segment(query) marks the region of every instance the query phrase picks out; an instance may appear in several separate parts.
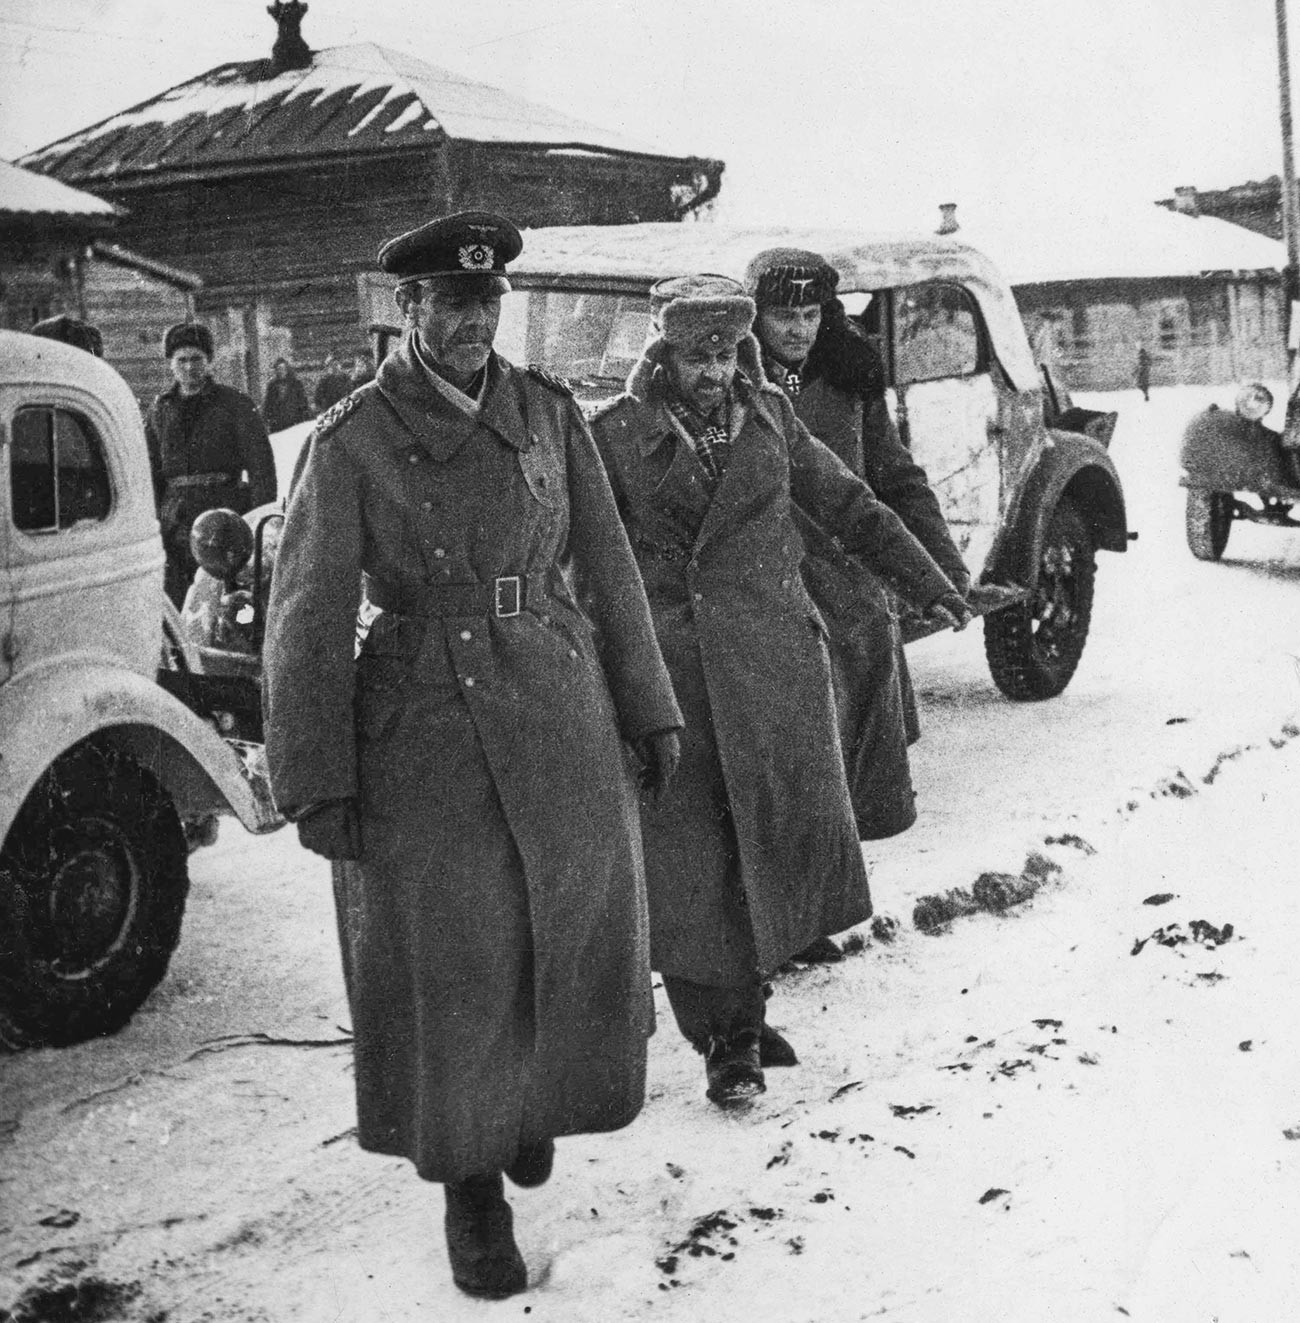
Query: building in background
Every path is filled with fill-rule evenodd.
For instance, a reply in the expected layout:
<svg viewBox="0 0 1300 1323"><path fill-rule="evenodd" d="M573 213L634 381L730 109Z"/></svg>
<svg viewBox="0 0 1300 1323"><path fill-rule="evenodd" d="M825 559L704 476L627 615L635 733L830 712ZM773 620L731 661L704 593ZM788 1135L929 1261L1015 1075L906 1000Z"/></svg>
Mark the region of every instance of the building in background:
<svg viewBox="0 0 1300 1323"><path fill-rule="evenodd" d="M21 164L75 187L89 189L127 211L116 233L122 242L169 268L195 272L202 280L195 311L215 331L218 376L228 383L258 393L276 358L284 355L311 379L332 350L347 359L367 347L370 313L364 285L380 241L440 213L467 208L499 209L523 226L683 219L697 215L720 190L722 162L670 155L371 42L311 51L299 32L305 4L276 2L270 9L279 27L271 58L222 65L130 109L28 154Z"/></svg>
<svg viewBox="0 0 1300 1323"><path fill-rule="evenodd" d="M1037 209L1010 201L1005 211L958 223L950 203L942 209L938 231L972 243L996 261L1008 278L1040 361L1050 359L1072 389L1110 390L1135 387L1139 349L1150 354L1150 385L1227 384L1249 378L1284 379L1286 360L1281 281L1286 251L1281 243L1219 218L1177 213L1157 206L1110 203L1103 212L1064 198L1059 204Z"/></svg>

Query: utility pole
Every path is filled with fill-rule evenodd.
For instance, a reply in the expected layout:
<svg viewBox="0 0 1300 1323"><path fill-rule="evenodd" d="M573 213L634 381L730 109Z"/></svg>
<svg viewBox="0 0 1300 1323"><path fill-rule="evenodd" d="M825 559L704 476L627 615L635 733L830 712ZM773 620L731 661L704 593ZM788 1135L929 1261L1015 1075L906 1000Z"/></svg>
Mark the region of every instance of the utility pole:
<svg viewBox="0 0 1300 1323"><path fill-rule="evenodd" d="M1297 227L1297 204L1293 144L1292 109L1286 4L1286 0L1275 0L1278 70L1283 157L1282 206L1283 235L1287 253L1287 267L1284 283L1284 291L1289 315L1294 313L1295 304L1300 291L1297 280L1300 269L1300 232ZM1289 328L1288 343L1293 344L1298 328L1292 324Z"/></svg>

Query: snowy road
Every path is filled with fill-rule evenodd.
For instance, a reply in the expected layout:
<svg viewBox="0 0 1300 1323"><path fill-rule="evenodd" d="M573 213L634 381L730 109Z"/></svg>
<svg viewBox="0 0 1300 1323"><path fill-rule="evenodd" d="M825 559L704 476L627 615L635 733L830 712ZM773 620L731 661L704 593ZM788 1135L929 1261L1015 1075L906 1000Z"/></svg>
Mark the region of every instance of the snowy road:
<svg viewBox="0 0 1300 1323"><path fill-rule="evenodd" d="M910 650L926 734L914 753L922 820L908 836L871 849L878 907L904 921L899 940L782 980L772 1010L802 1054L801 1068L769 1074L769 1092L747 1116L726 1118L704 1103L701 1070L665 1018L651 1048L651 1100L641 1121L620 1135L562 1142L555 1181L513 1200L535 1290L498 1306L469 1303L452 1288L440 1244L440 1198L396 1163L357 1152L327 870L287 833L256 841L227 824L217 848L197 854L185 934L167 981L129 1028L112 1040L0 1060L0 1315L26 1292L17 1319L393 1323L499 1316L576 1323L645 1318L809 1322L884 1317L914 1323L1077 1323L1128 1316L1154 1323L1281 1323L1300 1286L1293 1261L1300 1222L1300 1046L1293 959L1300 926L1293 842L1300 748L1283 730L1300 705L1300 536L1236 527L1223 565L1195 563L1184 547L1174 453L1181 425L1208 392L1185 390L1082 399L1122 410L1114 451L1141 539L1127 555L1101 557L1093 635L1073 685L1051 704L1010 705L988 681L976 628ZM1010 920L977 916L934 938L909 927L916 897L970 883L985 869L1019 870L1029 850L1068 833L1095 848L1046 847L1061 871L1029 908ZM1152 794L1181 770L1188 794Z"/></svg>

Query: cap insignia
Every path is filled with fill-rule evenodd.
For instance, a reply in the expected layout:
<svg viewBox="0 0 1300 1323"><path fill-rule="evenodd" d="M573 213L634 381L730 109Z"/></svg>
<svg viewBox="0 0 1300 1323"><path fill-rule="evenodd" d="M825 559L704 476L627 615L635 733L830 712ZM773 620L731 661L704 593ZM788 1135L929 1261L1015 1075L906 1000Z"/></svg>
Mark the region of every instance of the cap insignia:
<svg viewBox="0 0 1300 1323"><path fill-rule="evenodd" d="M494 252L492 247L483 243L477 243L461 246L458 251L458 255L462 268L472 271L492 270L494 262Z"/></svg>

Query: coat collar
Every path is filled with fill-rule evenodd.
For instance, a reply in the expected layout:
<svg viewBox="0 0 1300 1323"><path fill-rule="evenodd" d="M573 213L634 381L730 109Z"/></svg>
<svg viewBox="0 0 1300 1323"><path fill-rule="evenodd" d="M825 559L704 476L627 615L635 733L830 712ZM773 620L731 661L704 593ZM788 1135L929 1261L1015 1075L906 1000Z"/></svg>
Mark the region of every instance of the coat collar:
<svg viewBox="0 0 1300 1323"><path fill-rule="evenodd" d="M377 377L377 387L400 420L433 459L443 462L450 460L478 428L485 427L513 450L526 450L531 442L523 394L516 370L494 352L488 360L486 385L478 414L470 416L457 408L431 383L428 373L416 356L409 332L398 349L383 361Z"/></svg>

